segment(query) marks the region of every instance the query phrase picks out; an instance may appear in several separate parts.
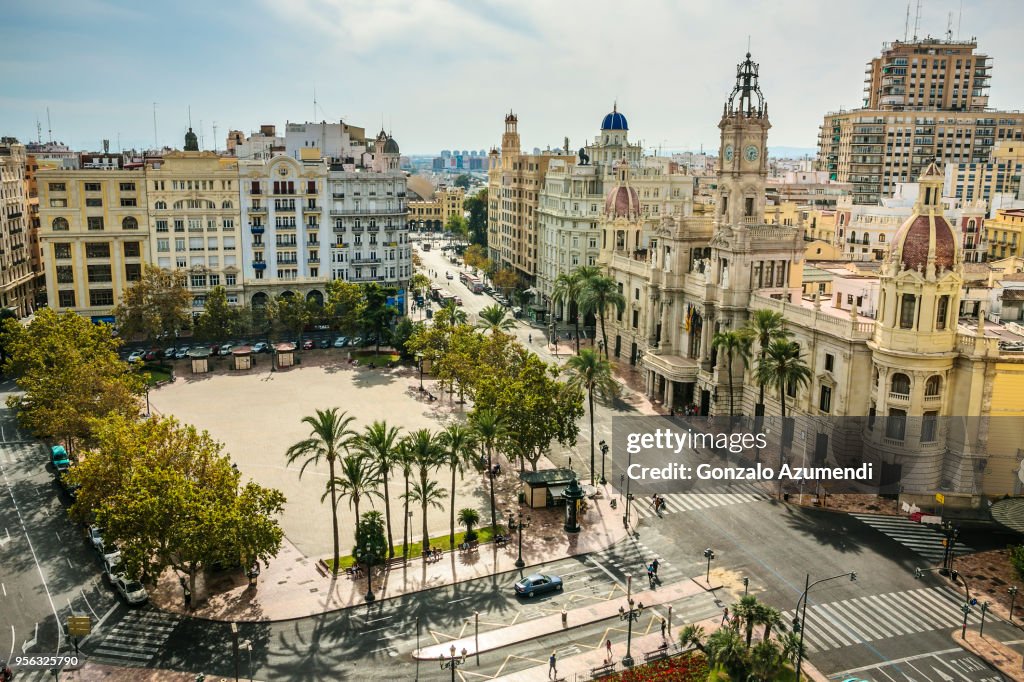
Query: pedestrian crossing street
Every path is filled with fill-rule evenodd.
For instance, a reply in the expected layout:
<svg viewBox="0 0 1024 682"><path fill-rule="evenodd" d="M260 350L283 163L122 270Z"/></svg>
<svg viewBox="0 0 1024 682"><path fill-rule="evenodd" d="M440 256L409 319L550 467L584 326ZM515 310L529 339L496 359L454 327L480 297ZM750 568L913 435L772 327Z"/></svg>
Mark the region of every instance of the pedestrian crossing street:
<svg viewBox="0 0 1024 682"><path fill-rule="evenodd" d="M41 468L47 464L46 454L42 447L38 443L30 441L17 441L13 442L0 442L0 464L16 464L20 462L37 462Z"/></svg>
<svg viewBox="0 0 1024 682"><path fill-rule="evenodd" d="M719 486L712 488L701 488L700 492L672 493L660 495L666 502L661 515L693 511L771 499L771 495L756 485L749 483L737 483L729 486ZM639 519L656 517L651 497L634 499L633 510Z"/></svg>
<svg viewBox="0 0 1024 682"><path fill-rule="evenodd" d="M930 525L918 523L904 517L880 515L856 514L850 515L902 544L930 562L937 565L941 563L945 555L945 550L942 544L944 537L943 533ZM957 543L954 548L954 554L958 556L974 552L970 547Z"/></svg>
<svg viewBox="0 0 1024 682"><path fill-rule="evenodd" d="M837 602L810 605L807 609L807 622L804 634L804 643L808 653L822 652L862 643L935 630L950 630L962 624L963 614L961 608L965 598L947 587L933 587L850 599ZM968 620L970 624L980 623L980 616L976 608L971 610ZM783 622L790 625L795 613L788 611L783 614Z"/></svg>
<svg viewBox="0 0 1024 682"><path fill-rule="evenodd" d="M99 643L92 643L89 659L121 665L144 666L154 658L180 622L181 617L152 609L129 612L103 636Z"/></svg>
<svg viewBox="0 0 1024 682"><path fill-rule="evenodd" d="M593 553L596 560L610 570L616 572L623 578L630 573L634 579L634 590L642 589L648 585L647 576L647 567L653 559L658 558L659 564L657 575L662 583L673 582L688 577L678 568L670 562L664 561L659 553L651 549L641 542L619 543L612 547Z"/></svg>

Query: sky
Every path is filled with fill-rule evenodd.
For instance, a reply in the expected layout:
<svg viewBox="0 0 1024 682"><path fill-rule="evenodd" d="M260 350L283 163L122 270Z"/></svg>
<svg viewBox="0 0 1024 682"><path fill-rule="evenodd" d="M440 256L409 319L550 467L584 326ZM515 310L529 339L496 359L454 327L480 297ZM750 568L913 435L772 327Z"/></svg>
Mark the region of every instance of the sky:
<svg viewBox="0 0 1024 682"><path fill-rule="evenodd" d="M223 147L229 128L251 133L262 124L343 119L374 134L382 126L391 131L405 154L435 154L444 149L486 149L499 145L506 112L517 113L523 149L560 147L567 135L574 149L596 136L601 119L614 105L629 118L630 138L653 150L715 149L718 137L717 123L749 41L771 116L770 146L813 148L824 113L861 105L865 63L881 51L882 43L904 38L908 5L885 0L834 3L815 0L641 0L282 0L139 2L104 0L2 0L4 25L0 33L0 134L35 141L39 121L44 142L48 137L47 109L54 139L82 149L98 150L107 138L113 150L154 146L154 102L158 144L181 148L189 117L205 148ZM1024 3L1008 0L921 0L919 34L944 37L951 12L954 37L978 39L979 48L994 58L990 107L1024 109L1024 51L1020 43ZM912 35L916 1L909 20Z"/></svg>

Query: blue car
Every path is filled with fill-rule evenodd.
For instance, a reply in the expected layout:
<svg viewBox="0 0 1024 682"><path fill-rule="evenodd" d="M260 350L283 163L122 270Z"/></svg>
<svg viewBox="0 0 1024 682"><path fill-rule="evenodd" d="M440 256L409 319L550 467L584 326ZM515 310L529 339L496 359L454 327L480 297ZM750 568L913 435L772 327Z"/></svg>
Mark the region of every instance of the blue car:
<svg viewBox="0 0 1024 682"><path fill-rule="evenodd" d="M531 598L536 594L552 591L560 592L563 588L563 583L561 578L557 576L551 575L533 574L515 583L514 588L516 595Z"/></svg>

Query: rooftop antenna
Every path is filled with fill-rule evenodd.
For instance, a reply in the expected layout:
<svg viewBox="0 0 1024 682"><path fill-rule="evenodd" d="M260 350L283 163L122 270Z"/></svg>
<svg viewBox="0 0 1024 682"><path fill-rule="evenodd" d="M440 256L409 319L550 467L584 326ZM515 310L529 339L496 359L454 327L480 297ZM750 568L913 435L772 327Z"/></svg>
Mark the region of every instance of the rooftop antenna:
<svg viewBox="0 0 1024 682"><path fill-rule="evenodd" d="M212 126L214 142L214 152L217 153L217 126L216 121L213 121Z"/></svg>
<svg viewBox="0 0 1024 682"><path fill-rule="evenodd" d="M916 8L914 30L913 39L916 43L918 39L918 34L920 22L921 6L921 0L917 0L916 4Z"/></svg>
<svg viewBox="0 0 1024 682"><path fill-rule="evenodd" d="M41 145L41 124L37 115L37 122L36 120L37 128L37 143Z"/></svg>
<svg viewBox="0 0 1024 682"><path fill-rule="evenodd" d="M953 35L952 26L952 12L948 12L947 29L946 33L947 41L952 42L952 33Z"/></svg>
<svg viewBox="0 0 1024 682"><path fill-rule="evenodd" d="M316 89L314 84L313 89L313 101L314 113L312 121L315 122L317 115L317 102Z"/></svg>
<svg viewBox="0 0 1024 682"><path fill-rule="evenodd" d="M49 107L45 110L47 111L48 133L48 142L53 143L52 127Z"/></svg>
<svg viewBox="0 0 1024 682"><path fill-rule="evenodd" d="M963 1L961 0L959 8L958 20L957 29L957 39L960 40L960 34L962 18Z"/></svg>
<svg viewBox="0 0 1024 682"><path fill-rule="evenodd" d="M153 119L154 141L154 149L159 150L158 136L157 127L157 103L153 101Z"/></svg>
<svg viewBox="0 0 1024 682"><path fill-rule="evenodd" d="M748 33L748 38L747 53L750 53L751 47L751 37Z"/></svg>
<svg viewBox="0 0 1024 682"><path fill-rule="evenodd" d="M907 4L905 24L904 38L904 42L907 42L907 40L909 33L910 6L910 0L908 0Z"/></svg>
<svg viewBox="0 0 1024 682"><path fill-rule="evenodd" d="M199 125L200 129L199 136L199 144L201 151L204 147L204 136L203 123L201 119Z"/></svg>
<svg viewBox="0 0 1024 682"><path fill-rule="evenodd" d="M119 155L122 152L120 138L120 132L118 132L117 135L117 145Z"/></svg>

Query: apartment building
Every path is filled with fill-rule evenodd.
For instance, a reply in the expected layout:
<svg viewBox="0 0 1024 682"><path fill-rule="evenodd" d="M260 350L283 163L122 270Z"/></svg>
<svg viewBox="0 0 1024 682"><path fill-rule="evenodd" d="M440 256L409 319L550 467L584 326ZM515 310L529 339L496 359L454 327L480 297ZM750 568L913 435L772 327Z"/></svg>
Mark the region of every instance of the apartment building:
<svg viewBox="0 0 1024 682"><path fill-rule="evenodd" d="M990 260L1014 257L1024 258L1024 209L1016 208L997 210L994 216L985 223Z"/></svg>
<svg viewBox="0 0 1024 682"><path fill-rule="evenodd" d="M440 184L431 197L418 200L411 199L407 202L408 210L408 225L410 229L417 231L440 231L445 227L452 216L463 216L465 212L464 204L465 198L464 188Z"/></svg>
<svg viewBox="0 0 1024 682"><path fill-rule="evenodd" d="M948 164L945 169L944 195L966 200L983 199L991 203L992 199L999 194L1015 195L1020 191L1022 179L1024 175L1024 141L999 140L993 148L987 162Z"/></svg>
<svg viewBox="0 0 1024 682"><path fill-rule="evenodd" d="M26 171L27 159L25 147L14 138L0 138L0 306L14 310L20 318L33 312L36 302L35 273L32 268L31 219L27 192Z"/></svg>

